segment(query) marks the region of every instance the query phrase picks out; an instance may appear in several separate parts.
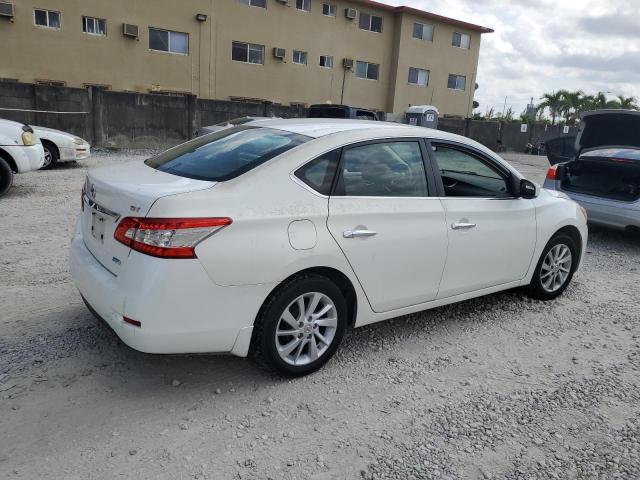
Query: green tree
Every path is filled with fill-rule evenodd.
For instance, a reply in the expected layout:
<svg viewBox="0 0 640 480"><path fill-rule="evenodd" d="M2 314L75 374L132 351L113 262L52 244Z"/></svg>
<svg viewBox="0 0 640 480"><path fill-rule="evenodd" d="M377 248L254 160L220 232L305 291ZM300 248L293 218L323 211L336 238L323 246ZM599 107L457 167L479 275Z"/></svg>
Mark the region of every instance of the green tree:
<svg viewBox="0 0 640 480"><path fill-rule="evenodd" d="M537 105L536 109L538 113L548 110L552 120L552 125L555 125L556 119L561 115L563 104L563 90L558 92L546 93L541 97L542 102Z"/></svg>

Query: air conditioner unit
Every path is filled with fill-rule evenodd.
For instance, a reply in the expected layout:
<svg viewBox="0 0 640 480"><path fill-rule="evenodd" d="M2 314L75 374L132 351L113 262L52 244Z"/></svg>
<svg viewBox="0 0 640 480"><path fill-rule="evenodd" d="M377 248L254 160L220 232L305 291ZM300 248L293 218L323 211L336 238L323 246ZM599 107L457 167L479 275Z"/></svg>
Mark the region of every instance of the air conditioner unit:
<svg viewBox="0 0 640 480"><path fill-rule="evenodd" d="M354 65L354 59L344 58L342 62L342 65L344 69L353 69Z"/></svg>
<svg viewBox="0 0 640 480"><path fill-rule="evenodd" d="M11 3L0 2L0 16L5 17L13 18L14 16L14 5Z"/></svg>
<svg viewBox="0 0 640 480"><path fill-rule="evenodd" d="M345 8L345 16L347 19L354 20L357 16L357 10L353 8Z"/></svg>
<svg viewBox="0 0 640 480"><path fill-rule="evenodd" d="M284 59L286 55L286 49L282 48L274 47L273 50L273 56L276 58L280 59Z"/></svg>
<svg viewBox="0 0 640 480"><path fill-rule="evenodd" d="M136 38L139 36L139 29L137 25L128 24L124 23L126 24L123 24L123 35L126 36Z"/></svg>

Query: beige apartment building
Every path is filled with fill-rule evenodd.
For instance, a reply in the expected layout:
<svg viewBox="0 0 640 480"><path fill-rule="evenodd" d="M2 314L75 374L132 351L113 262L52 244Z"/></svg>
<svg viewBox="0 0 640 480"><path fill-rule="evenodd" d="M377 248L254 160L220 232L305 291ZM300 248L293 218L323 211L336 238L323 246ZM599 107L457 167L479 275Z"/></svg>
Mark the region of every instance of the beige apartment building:
<svg viewBox="0 0 640 480"><path fill-rule="evenodd" d="M261 100L284 104L342 103L394 113L403 113L409 105L434 104L444 115L469 116L472 109L481 37L491 29L407 7L394 7L366 0L0 0L0 79L25 82L59 84L72 87L101 86L118 91L189 93L205 99L232 99Z"/></svg>

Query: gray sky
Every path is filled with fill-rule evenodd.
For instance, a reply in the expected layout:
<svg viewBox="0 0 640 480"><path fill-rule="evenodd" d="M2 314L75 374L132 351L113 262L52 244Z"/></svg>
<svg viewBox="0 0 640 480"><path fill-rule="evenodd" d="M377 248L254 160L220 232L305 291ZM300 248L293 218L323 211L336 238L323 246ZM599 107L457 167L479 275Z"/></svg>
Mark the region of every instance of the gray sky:
<svg viewBox="0 0 640 480"><path fill-rule="evenodd" d="M613 92L607 96L623 95L640 97L640 0L382 0L391 5L406 5L492 28L496 33L483 35L480 54L478 80L480 86L475 97L481 104L479 111L483 114L488 107L494 106L497 112L502 111L505 96L518 115L533 96L536 103L542 93L561 89L582 90L586 93Z"/></svg>

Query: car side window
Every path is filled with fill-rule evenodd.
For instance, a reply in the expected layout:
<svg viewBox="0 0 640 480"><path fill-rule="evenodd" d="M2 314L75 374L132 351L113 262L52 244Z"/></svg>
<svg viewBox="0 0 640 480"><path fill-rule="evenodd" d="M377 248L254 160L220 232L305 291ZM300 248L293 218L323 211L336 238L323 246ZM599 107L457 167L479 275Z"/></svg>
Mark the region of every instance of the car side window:
<svg viewBox="0 0 640 480"><path fill-rule="evenodd" d="M320 194L328 196L330 194L333 181L340 157L340 149L338 149L324 154L309 162L295 171L295 176L312 189Z"/></svg>
<svg viewBox="0 0 640 480"><path fill-rule="evenodd" d="M450 146L436 145L432 147L444 188L446 197L506 197L511 196L505 176L480 158L468 152Z"/></svg>
<svg viewBox="0 0 640 480"><path fill-rule="evenodd" d="M345 196L407 197L428 197L428 191L424 165L419 141L391 141L380 143L368 144L345 149L342 157L341 170L335 194Z"/></svg>

